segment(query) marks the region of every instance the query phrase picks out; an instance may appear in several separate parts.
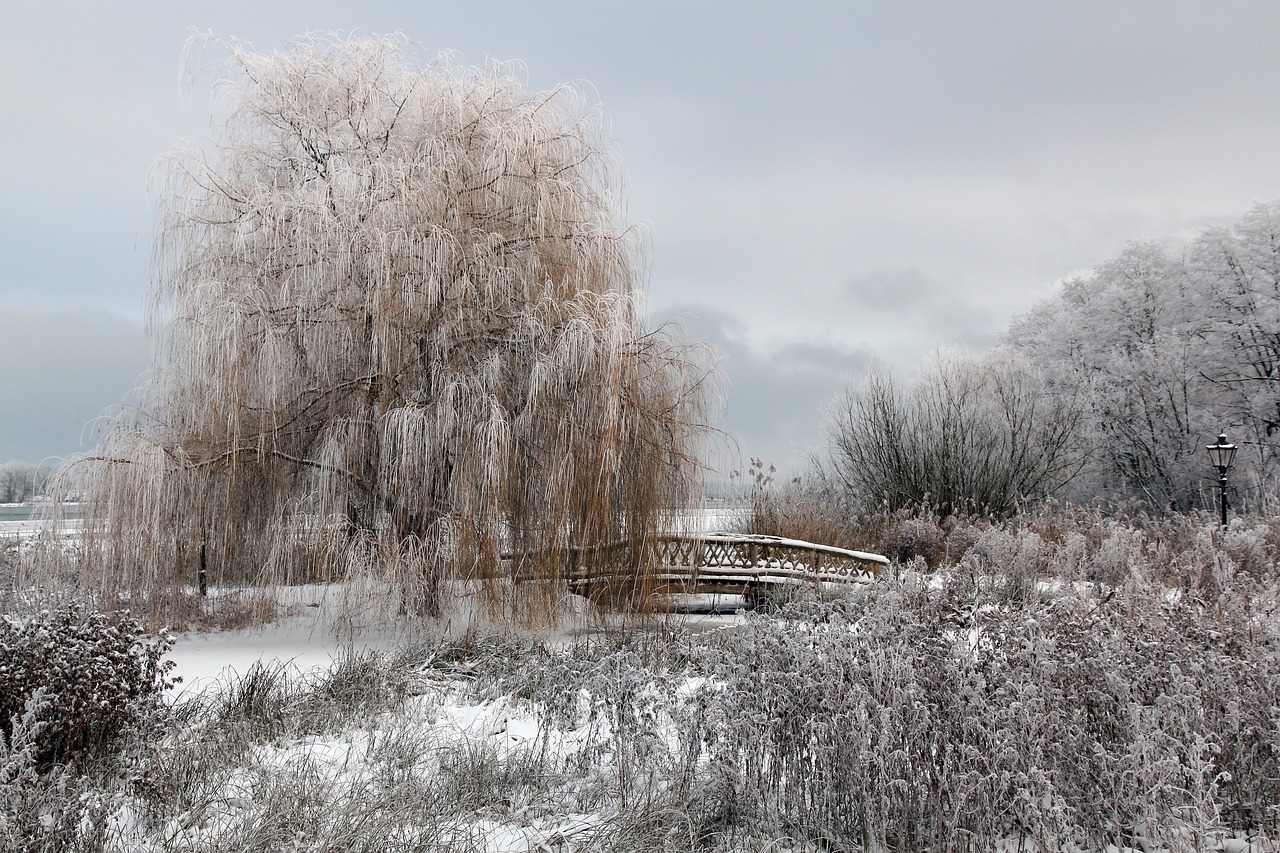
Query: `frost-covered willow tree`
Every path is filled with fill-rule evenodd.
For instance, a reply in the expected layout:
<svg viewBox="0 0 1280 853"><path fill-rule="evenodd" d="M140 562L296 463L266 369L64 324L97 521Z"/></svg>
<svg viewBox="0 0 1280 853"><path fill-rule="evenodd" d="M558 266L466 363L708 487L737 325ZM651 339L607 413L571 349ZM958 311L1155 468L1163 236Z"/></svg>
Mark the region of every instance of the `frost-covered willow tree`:
<svg viewBox="0 0 1280 853"><path fill-rule="evenodd" d="M212 150L179 149L163 165L150 307L157 357L136 411L118 421L89 458L86 583L180 595L206 567L210 583L371 573L405 596L406 608L438 614L446 578L556 577L566 570L635 570L627 594L644 593L648 544L669 512L685 503L700 480L699 458L711 396L698 351L665 334L646 333L640 295L644 248L622 218L618 174L597 111L586 111L573 87L530 93L508 66L460 67L445 59L422 63L403 38L305 36L278 52L260 53L235 43L219 95Z"/></svg>

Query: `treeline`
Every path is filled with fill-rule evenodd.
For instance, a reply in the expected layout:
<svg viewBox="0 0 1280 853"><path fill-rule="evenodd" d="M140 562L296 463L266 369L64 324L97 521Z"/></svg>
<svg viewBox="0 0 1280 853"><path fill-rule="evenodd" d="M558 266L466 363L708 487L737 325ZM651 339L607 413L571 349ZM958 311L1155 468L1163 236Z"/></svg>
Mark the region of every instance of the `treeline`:
<svg viewBox="0 0 1280 853"><path fill-rule="evenodd" d="M1218 481L1203 448L1223 432L1240 448L1230 480L1232 506L1261 511L1280 491L1280 202L1257 205L1233 226L1211 228L1180 244L1135 243L1087 275L1068 281L1060 291L1012 323L1000 348L984 358L942 355L914 379L906 380L876 369L835 402L828 423L828 474L835 485L864 507L930 505L944 511L978 510L1004 515L1045 496L1135 503L1158 514L1213 506Z"/></svg>
<svg viewBox="0 0 1280 853"><path fill-rule="evenodd" d="M34 463L18 461L0 462L0 503L20 503L44 494L56 466L49 463Z"/></svg>

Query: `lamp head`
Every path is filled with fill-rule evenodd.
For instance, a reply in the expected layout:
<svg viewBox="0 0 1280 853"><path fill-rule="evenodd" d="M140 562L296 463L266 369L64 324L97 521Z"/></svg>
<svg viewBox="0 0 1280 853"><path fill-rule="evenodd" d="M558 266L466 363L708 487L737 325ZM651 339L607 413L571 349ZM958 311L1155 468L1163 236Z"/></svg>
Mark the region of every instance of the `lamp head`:
<svg viewBox="0 0 1280 853"><path fill-rule="evenodd" d="M1213 465L1219 470L1220 475L1225 476L1227 470L1232 467L1237 448L1234 444L1228 443L1225 433L1218 436L1217 443L1206 447Z"/></svg>

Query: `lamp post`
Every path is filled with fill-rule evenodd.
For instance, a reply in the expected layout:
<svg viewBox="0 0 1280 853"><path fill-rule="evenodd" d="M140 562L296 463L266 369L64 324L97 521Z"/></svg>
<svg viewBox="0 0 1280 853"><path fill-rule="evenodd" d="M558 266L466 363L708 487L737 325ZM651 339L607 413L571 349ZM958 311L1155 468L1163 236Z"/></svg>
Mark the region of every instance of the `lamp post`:
<svg viewBox="0 0 1280 853"><path fill-rule="evenodd" d="M1217 469L1219 476L1221 525L1225 531L1228 525L1227 512L1227 472L1232 466L1237 447L1228 443L1225 433L1219 435L1216 444L1208 445L1206 449L1211 459L1212 463Z"/></svg>

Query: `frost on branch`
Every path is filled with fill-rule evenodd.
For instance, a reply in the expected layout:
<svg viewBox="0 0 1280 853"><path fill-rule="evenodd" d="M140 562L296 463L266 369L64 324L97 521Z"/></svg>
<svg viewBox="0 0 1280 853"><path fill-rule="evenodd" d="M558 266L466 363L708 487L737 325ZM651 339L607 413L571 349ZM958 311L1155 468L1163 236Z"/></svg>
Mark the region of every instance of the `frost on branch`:
<svg viewBox="0 0 1280 853"><path fill-rule="evenodd" d="M692 495L711 394L697 350L663 333L646 333L639 288L644 270L641 241L623 220L616 164L603 137L599 112L585 111L572 87L531 94L506 66L458 67L445 58L420 64L403 38L304 36L280 52L262 54L232 42L213 150L178 149L162 164L150 314L157 356L137 410L118 420L79 468L89 470L85 585L104 591L146 589L156 601L177 601L206 565L210 583L295 581L371 572L400 593L407 610L437 615L446 578L484 578L491 594L511 588L498 579L519 572L555 577L573 549L622 540L641 570L622 594L644 593L643 546L668 512ZM536 561L500 561L509 550L540 552Z"/></svg>

